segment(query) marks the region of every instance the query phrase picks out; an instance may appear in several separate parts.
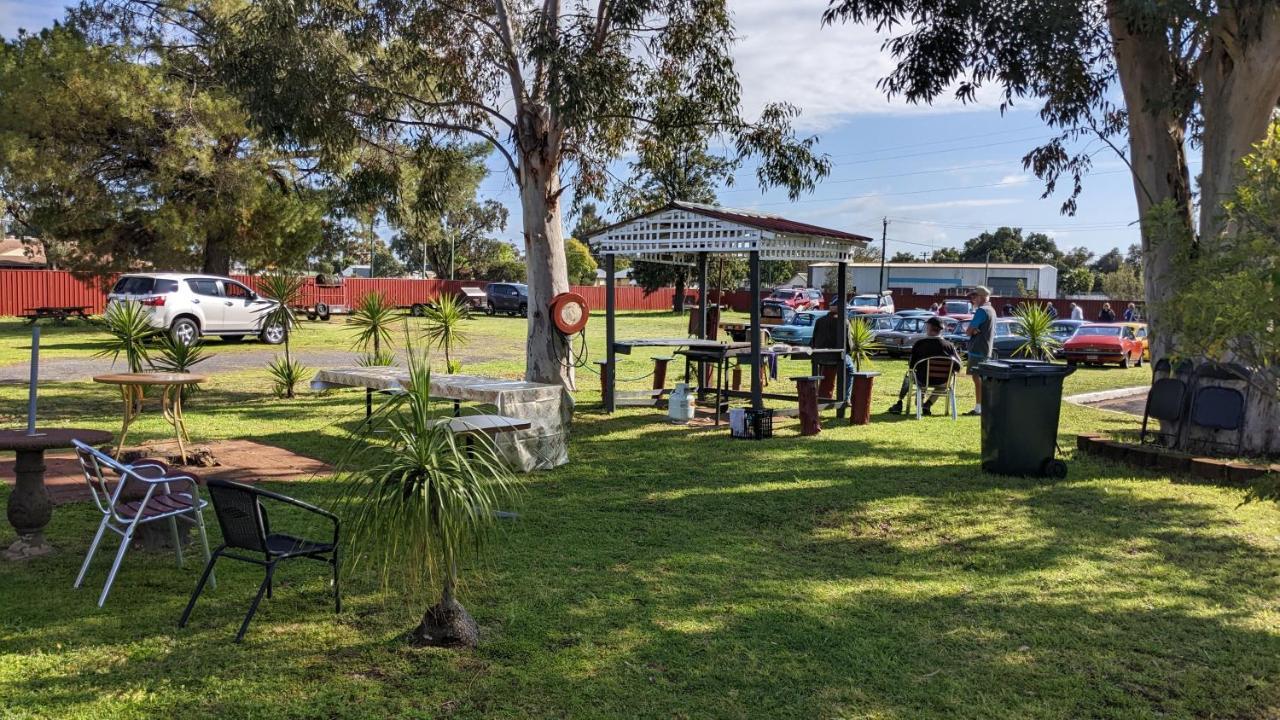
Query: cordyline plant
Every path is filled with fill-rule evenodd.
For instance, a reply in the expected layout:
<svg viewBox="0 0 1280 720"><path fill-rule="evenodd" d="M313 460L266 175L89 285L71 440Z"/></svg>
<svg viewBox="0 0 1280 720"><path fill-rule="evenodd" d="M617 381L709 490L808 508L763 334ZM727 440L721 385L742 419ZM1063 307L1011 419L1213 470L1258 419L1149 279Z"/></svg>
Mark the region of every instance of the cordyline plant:
<svg viewBox="0 0 1280 720"><path fill-rule="evenodd" d="M351 444L337 466L345 487L338 509L350 529L352 567L367 561L379 569L384 585L397 584L408 590L420 592L424 586L440 593L437 601L427 609L412 636L414 643L447 646L474 646L479 640L477 624L456 598L460 572L491 540L499 511L517 491L517 480L501 457L493 441L482 433L468 439L449 430L447 407L438 411L430 390L431 374L427 352L416 352L407 340L408 377L402 394L394 395L354 432Z"/></svg>
<svg viewBox="0 0 1280 720"><path fill-rule="evenodd" d="M359 301L346 322L356 331L354 346L366 353L370 365L391 364L383 361L391 355L392 341L392 326L400 316L398 309L388 299L384 293L379 291L365 294Z"/></svg>
<svg viewBox="0 0 1280 720"><path fill-rule="evenodd" d="M120 302L113 302L103 316L105 327L110 337L103 349L96 353L94 357L111 357L113 364L121 354L125 355L130 372L141 372L151 366L150 354L147 343L161 332L150 325L147 312L141 304L132 300Z"/></svg>
<svg viewBox="0 0 1280 720"><path fill-rule="evenodd" d="M460 369L460 363L455 365L450 356L450 350L467 342L467 336L461 326L469 317L466 305L451 293L443 293L425 309L425 318L424 337L429 347L439 348L443 350L447 372L453 373Z"/></svg>
<svg viewBox="0 0 1280 720"><path fill-rule="evenodd" d="M860 372L864 364L869 364L874 353L883 349L883 345L876 340L875 332L869 322L863 318L853 318L849 324L850 345L848 354L855 364L855 370Z"/></svg>
<svg viewBox="0 0 1280 720"><path fill-rule="evenodd" d="M1042 304L1020 303L1012 315L1020 322L1025 341L1014 351L1014 355L1045 361L1051 361L1056 350L1062 343L1050 333L1054 318Z"/></svg>
<svg viewBox="0 0 1280 720"><path fill-rule="evenodd" d="M283 330L284 357L275 357L269 366L269 372L273 377L277 395L291 399L295 397L295 386L304 380L307 368L291 358L290 339L293 330L300 325L292 308L298 304L305 281L301 276L283 271L277 271L265 275L258 281L258 289L261 294L278 302L262 311L260 324L262 328L279 327Z"/></svg>

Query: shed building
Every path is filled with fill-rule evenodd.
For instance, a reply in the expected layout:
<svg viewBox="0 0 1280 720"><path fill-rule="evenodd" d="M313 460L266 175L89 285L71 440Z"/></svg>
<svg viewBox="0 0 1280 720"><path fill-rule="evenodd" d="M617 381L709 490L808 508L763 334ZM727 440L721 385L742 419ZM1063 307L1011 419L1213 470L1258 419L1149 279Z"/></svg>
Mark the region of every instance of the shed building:
<svg viewBox="0 0 1280 720"><path fill-rule="evenodd" d="M1057 270L1053 265L1043 264L929 263L900 263L890 262L884 264L884 289L903 288L922 295L963 295L967 289L980 285L988 285L996 296L1017 296L1022 291L1031 296L1042 299L1052 299L1057 297ZM850 292L859 294L877 292L881 286L881 263L849 263ZM811 287L823 287L834 268L834 263L816 263L809 267Z"/></svg>

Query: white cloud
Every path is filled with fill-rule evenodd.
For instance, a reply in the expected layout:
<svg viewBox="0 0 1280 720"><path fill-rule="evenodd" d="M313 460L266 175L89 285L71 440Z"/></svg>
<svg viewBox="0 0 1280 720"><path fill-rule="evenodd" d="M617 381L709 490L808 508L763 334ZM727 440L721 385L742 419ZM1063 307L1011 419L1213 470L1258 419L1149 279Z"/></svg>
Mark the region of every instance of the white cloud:
<svg viewBox="0 0 1280 720"><path fill-rule="evenodd" d="M998 206L1020 204L1023 200L1012 198L990 198L988 199L967 199L895 206L888 209L890 213L898 213L906 211L919 211L924 210Z"/></svg>
<svg viewBox="0 0 1280 720"><path fill-rule="evenodd" d="M999 180L999 185L1004 186L1020 185L1028 182L1033 178L1029 175L1019 173L1006 175Z"/></svg>
<svg viewBox="0 0 1280 720"><path fill-rule="evenodd" d="M984 100L965 106L946 95L934 106L909 105L902 99L889 100L875 84L892 71L896 63L881 47L884 37L868 26L852 24L823 27L820 20L829 0L734 0L731 4L740 40L734 50L735 62L742 79L744 112L750 117L768 102L788 101L804 110L798 125L804 131L822 130L837 125L852 115L877 113L953 112L965 109L991 109L999 100Z"/></svg>

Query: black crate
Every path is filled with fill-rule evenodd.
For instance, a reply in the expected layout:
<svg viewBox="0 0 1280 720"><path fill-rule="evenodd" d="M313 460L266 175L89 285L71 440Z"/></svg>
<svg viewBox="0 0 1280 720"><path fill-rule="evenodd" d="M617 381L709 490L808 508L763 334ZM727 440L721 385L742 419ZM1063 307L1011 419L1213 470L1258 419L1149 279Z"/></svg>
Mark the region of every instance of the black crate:
<svg viewBox="0 0 1280 720"><path fill-rule="evenodd" d="M731 427L731 437L742 439L760 440L772 437L773 431L772 427L773 409L766 408L761 410L745 409L745 421L743 431L738 431Z"/></svg>

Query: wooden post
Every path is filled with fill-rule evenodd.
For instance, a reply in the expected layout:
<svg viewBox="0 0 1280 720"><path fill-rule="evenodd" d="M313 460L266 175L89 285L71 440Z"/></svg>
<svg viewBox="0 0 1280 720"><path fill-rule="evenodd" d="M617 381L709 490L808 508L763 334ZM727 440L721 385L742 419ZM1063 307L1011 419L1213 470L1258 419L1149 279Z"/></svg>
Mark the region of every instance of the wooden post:
<svg viewBox="0 0 1280 720"><path fill-rule="evenodd" d="M665 384L668 365L672 358L668 356L657 356L653 358L654 366L653 389L661 391L665 389Z"/></svg>
<svg viewBox="0 0 1280 720"><path fill-rule="evenodd" d="M756 410L763 410L763 404L761 380L760 303L760 259L758 250L751 250L749 254L750 321L751 325L750 335L752 368L751 387L751 407Z"/></svg>
<svg viewBox="0 0 1280 720"><path fill-rule="evenodd" d="M708 264L708 253L700 251L697 255L696 271L699 288L699 303L698 307L699 319L698 325L699 331L698 335L699 339L706 339L712 336L707 327L708 315L708 295L706 291ZM710 384L712 366L705 362L699 362L699 393Z"/></svg>
<svg viewBox="0 0 1280 720"><path fill-rule="evenodd" d="M817 382L821 376L800 376L791 378L796 383L799 406L799 416L802 436L818 435L821 431L818 408L818 401Z"/></svg>
<svg viewBox="0 0 1280 720"><path fill-rule="evenodd" d="M616 408L616 355L614 345L616 339L615 332L615 319L616 305L614 281L615 257L612 253L604 255L605 267L606 327L606 363L602 370L603 375L602 379L604 390L603 404L606 413L613 413Z"/></svg>

